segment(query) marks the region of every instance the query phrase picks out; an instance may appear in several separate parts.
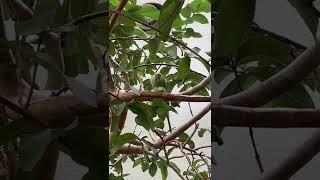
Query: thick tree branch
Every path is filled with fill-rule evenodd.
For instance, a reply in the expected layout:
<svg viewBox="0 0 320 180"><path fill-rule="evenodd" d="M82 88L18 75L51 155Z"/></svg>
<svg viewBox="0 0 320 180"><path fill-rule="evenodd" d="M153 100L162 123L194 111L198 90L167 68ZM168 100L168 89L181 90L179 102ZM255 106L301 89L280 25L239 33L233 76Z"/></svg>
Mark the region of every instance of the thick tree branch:
<svg viewBox="0 0 320 180"><path fill-rule="evenodd" d="M307 163L317 154L319 153L320 149L320 131L318 130L310 137L295 150L279 163L274 167L268 171L267 171L257 180L284 180L288 179L300 169Z"/></svg>
<svg viewBox="0 0 320 180"><path fill-rule="evenodd" d="M65 127L73 121L77 117L79 117L79 122L85 124L96 126L100 126L104 127L108 124L105 119L105 115L101 117L102 114L106 112L106 104L105 102L106 96L102 95L99 96L99 104L98 108L91 107L82 102L76 97L71 95L65 96L59 96L53 97L43 100L31 103L28 109L34 118L46 124L50 127L54 128L58 128ZM100 117L97 119L93 119L92 117Z"/></svg>
<svg viewBox="0 0 320 180"><path fill-rule="evenodd" d="M135 92L130 92L132 91L128 92L120 93L116 95L113 96L116 97L120 100L127 102L129 102L133 100L140 101L151 101L156 98L163 99L161 100L168 101L175 101L184 102L182 101L189 102L211 102L211 97L209 96L197 96L183 95L177 94L163 93L147 91Z"/></svg>
<svg viewBox="0 0 320 180"><path fill-rule="evenodd" d="M225 104L243 106L251 107L255 107L260 106L268 102L272 99L280 95L296 85L296 84L302 80L320 64L320 62L318 58L320 54L319 48L318 46L314 46L304 51L302 54L301 54L290 64L288 66L259 85L234 95L223 98L217 101L215 104Z"/></svg>
<svg viewBox="0 0 320 180"><path fill-rule="evenodd" d="M277 128L307 127L320 127L320 110L314 109L305 109L283 108L253 108L241 107L225 105L220 105L212 109L216 123L217 125L222 126L250 127Z"/></svg>
<svg viewBox="0 0 320 180"><path fill-rule="evenodd" d="M118 13L113 13L109 21L108 28L109 26L109 34L110 34L115 26L116 23L119 18L120 14ZM119 5L117 6L116 11L121 13L123 10L128 1L129 0L121 0Z"/></svg>
<svg viewBox="0 0 320 180"><path fill-rule="evenodd" d="M15 12L15 14L18 18L19 19L23 19L23 20L32 18L33 17L33 13L32 9L31 9L21 0L12 0L12 6L14 7L12 7Z"/></svg>

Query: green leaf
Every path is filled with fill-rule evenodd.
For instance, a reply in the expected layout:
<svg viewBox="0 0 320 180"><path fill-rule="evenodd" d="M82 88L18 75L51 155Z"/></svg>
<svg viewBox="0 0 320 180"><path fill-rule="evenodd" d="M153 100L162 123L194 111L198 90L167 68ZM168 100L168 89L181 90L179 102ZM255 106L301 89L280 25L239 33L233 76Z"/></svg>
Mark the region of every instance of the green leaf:
<svg viewBox="0 0 320 180"><path fill-rule="evenodd" d="M66 78L67 82L69 87L74 95L80 99L78 100L80 100L88 105L92 106L93 107L98 107L98 105L97 96L95 92L79 81L73 78L67 77Z"/></svg>
<svg viewBox="0 0 320 180"><path fill-rule="evenodd" d="M169 106L169 104L161 99L153 99L153 102L152 100L151 104L153 108L157 113L157 115L162 117L162 116L166 117L168 112L171 111L176 112L176 111L173 107Z"/></svg>
<svg viewBox="0 0 320 180"><path fill-rule="evenodd" d="M96 8L97 4L97 0L80 0L82 1L75 0L71 0L71 9L72 15L74 19L91 12Z"/></svg>
<svg viewBox="0 0 320 180"><path fill-rule="evenodd" d="M280 107L299 108L314 108L314 105L312 100L309 94L303 86L302 84L298 84L293 88L280 96L274 99L265 106L272 107Z"/></svg>
<svg viewBox="0 0 320 180"><path fill-rule="evenodd" d="M68 136L65 137L66 145L65 149L61 149L66 153L71 156L74 161L79 164L85 166L89 168L89 172L91 171L96 173L99 172L99 174L104 174L106 170L107 154L107 148L108 144L107 139L107 131L103 128L83 128L77 127L68 132Z"/></svg>
<svg viewBox="0 0 320 180"><path fill-rule="evenodd" d="M175 59L176 57L177 59L177 47L174 43L174 45L168 47L167 50L167 54L171 57Z"/></svg>
<svg viewBox="0 0 320 180"><path fill-rule="evenodd" d="M317 31L318 25L318 18L316 10L313 8L313 4L311 3L307 3L303 1L297 0L289 0L289 3L294 7L295 7L298 12L313 35L315 36Z"/></svg>
<svg viewBox="0 0 320 180"><path fill-rule="evenodd" d="M188 77L190 68L191 59L187 56L183 57L185 58L179 60L178 68L177 71L178 71L177 75L177 79L183 80Z"/></svg>
<svg viewBox="0 0 320 180"><path fill-rule="evenodd" d="M179 137L179 141L183 143L186 142L189 138L188 134L184 133L182 133Z"/></svg>
<svg viewBox="0 0 320 180"><path fill-rule="evenodd" d="M127 133L123 134L119 136L118 136L114 139L112 143L113 143L113 146L111 150L110 149L110 154L112 155L118 151L122 146L129 142L133 141L133 140L137 139L137 136L131 133Z"/></svg>
<svg viewBox="0 0 320 180"><path fill-rule="evenodd" d="M59 2L57 9L56 10L55 24L58 25L63 25L67 23L67 22L71 22L72 18L71 11L70 12L70 7L71 1L69 0L64 0L62 5L61 6Z"/></svg>
<svg viewBox="0 0 320 180"><path fill-rule="evenodd" d="M168 169L166 168L168 168L166 164L165 163L161 161L157 161L157 163L156 161L157 165L161 171L162 176L162 180L166 180L168 176Z"/></svg>
<svg viewBox="0 0 320 180"><path fill-rule="evenodd" d="M196 13L199 12L204 12L208 13L211 12L211 4L206 0L194 0L190 5L192 9L192 12Z"/></svg>
<svg viewBox="0 0 320 180"><path fill-rule="evenodd" d="M127 105L128 104L124 102L120 104L115 106L114 108L117 116L119 116L123 111Z"/></svg>
<svg viewBox="0 0 320 180"><path fill-rule="evenodd" d="M137 137L137 136L132 133L127 133L123 134L119 136L118 136L114 139L113 144L115 146L121 146L138 138Z"/></svg>
<svg viewBox="0 0 320 180"><path fill-rule="evenodd" d="M19 163L22 169L23 170L28 172L32 171L45 152L47 147L51 142L53 139L57 137L52 131L52 130L47 129L39 133L29 136L25 137L21 139L21 152L20 156Z"/></svg>
<svg viewBox="0 0 320 180"><path fill-rule="evenodd" d="M134 102L129 105L129 109L135 114L137 114L136 120L135 118L137 124L144 127L145 129L149 130L149 129L154 127L155 126L155 122L153 120L154 115L155 117L155 112L150 105L145 104L141 102Z"/></svg>
<svg viewBox="0 0 320 180"><path fill-rule="evenodd" d="M151 62L155 62L154 61L156 57L156 53L158 52L160 45L160 40L156 38L154 38L150 40L148 44L149 48L149 52L150 52L149 58Z"/></svg>
<svg viewBox="0 0 320 180"><path fill-rule="evenodd" d="M149 174L152 176L150 177L154 177L157 171L157 165L153 162L152 162L149 168Z"/></svg>
<svg viewBox="0 0 320 180"><path fill-rule="evenodd" d="M232 0L224 0L221 5L219 9L218 14L214 20L214 24L215 36L213 47L214 56L215 58L227 56L234 56L241 44L246 38L248 34L249 29L253 19L255 10L255 0L234 1Z"/></svg>
<svg viewBox="0 0 320 180"><path fill-rule="evenodd" d="M142 7L139 11L138 9L138 13L139 13L144 16L147 17L154 19L158 19L159 15L159 10L153 6L146 6Z"/></svg>
<svg viewBox="0 0 320 180"><path fill-rule="evenodd" d="M161 9L157 27L162 34L159 35L159 38L163 41L167 41L168 37L169 33L170 34L173 24L179 15L180 12L184 2L184 0L167 0L163 5L163 6Z"/></svg>
<svg viewBox="0 0 320 180"><path fill-rule="evenodd" d="M202 128L200 128L198 132L198 136L201 137L203 137L205 132L206 132L206 129Z"/></svg>
<svg viewBox="0 0 320 180"><path fill-rule="evenodd" d="M140 159L136 159L134 162L132 168L133 166L133 168L137 166L143 162L143 158L138 158Z"/></svg>
<svg viewBox="0 0 320 180"><path fill-rule="evenodd" d="M248 39L243 43L239 49L238 54L237 56L240 60L239 64L244 64L248 63L248 57L259 56L266 56L270 57L268 61L263 63L265 65L274 64L278 66L282 64L281 69L285 65L291 63L291 59L289 58L290 54L290 46L270 36L260 35L262 36L255 36ZM273 61L273 59L278 60L278 62Z"/></svg>
<svg viewBox="0 0 320 180"><path fill-rule="evenodd" d="M192 37L197 38L201 38L202 36L200 33L196 32L195 32L193 28L186 28L185 30L187 31L183 34L184 38L188 38Z"/></svg>
<svg viewBox="0 0 320 180"><path fill-rule="evenodd" d="M181 15L187 19L191 17L192 11L191 7L189 4L181 10Z"/></svg>
<svg viewBox="0 0 320 180"><path fill-rule="evenodd" d="M59 4L59 0L50 0L44 1L46 0L41 0L36 3L34 14L34 15L31 19L24 21L19 21L15 22L15 28L16 32L20 35L25 35L34 34L47 30L51 29L55 22L56 10Z"/></svg>
<svg viewBox="0 0 320 180"><path fill-rule="evenodd" d="M188 144L190 149L194 149L195 148L195 144L194 141L190 140L189 140L187 144Z"/></svg>
<svg viewBox="0 0 320 180"><path fill-rule="evenodd" d="M149 163L148 163L144 161L143 163L142 161L141 167L143 172L146 172L144 171L148 170L149 166Z"/></svg>
<svg viewBox="0 0 320 180"><path fill-rule="evenodd" d="M202 24L206 24L209 23L208 20L204 15L200 14L194 14L191 18L192 21L198 22Z"/></svg>
<svg viewBox="0 0 320 180"><path fill-rule="evenodd" d="M7 143L15 138L20 136L26 133L33 133L38 131L42 129L42 127L34 121L28 119L22 118L21 118L12 122L5 126L0 128L0 144L4 144Z"/></svg>
<svg viewBox="0 0 320 180"><path fill-rule="evenodd" d="M54 22L55 12L53 11L49 11L39 16L34 16L32 19L24 21L19 21L15 23L15 27L16 33L18 33L20 35L27 35L36 34L46 30L49 30L53 24Z"/></svg>

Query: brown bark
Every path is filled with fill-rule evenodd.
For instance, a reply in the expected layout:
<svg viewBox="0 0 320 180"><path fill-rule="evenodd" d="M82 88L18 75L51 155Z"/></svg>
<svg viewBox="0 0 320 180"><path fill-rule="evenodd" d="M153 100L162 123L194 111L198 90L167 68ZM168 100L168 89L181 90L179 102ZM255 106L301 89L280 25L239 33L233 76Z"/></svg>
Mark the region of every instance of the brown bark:
<svg viewBox="0 0 320 180"><path fill-rule="evenodd" d="M249 127L272 128L278 128L309 127L313 128L316 127L320 127L320 110L314 109L305 109L283 108L252 108L233 106L225 105L216 106L211 110L213 111L215 120L217 125L221 126L242 127Z"/></svg>

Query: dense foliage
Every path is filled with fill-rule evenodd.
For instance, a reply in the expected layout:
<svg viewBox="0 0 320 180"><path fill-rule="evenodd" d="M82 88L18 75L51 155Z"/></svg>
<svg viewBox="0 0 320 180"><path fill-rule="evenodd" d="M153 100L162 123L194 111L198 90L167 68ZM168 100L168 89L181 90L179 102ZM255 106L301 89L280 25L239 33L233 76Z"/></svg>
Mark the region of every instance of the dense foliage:
<svg viewBox="0 0 320 180"><path fill-rule="evenodd" d="M200 127L195 123L196 128L194 134L188 134L183 131L178 132L178 137L159 147L155 146L157 140L166 139L177 127L171 127L169 113L176 113L180 106L180 102L176 100L171 101L166 98L169 93L173 96L178 95L194 87L206 78L210 71L210 60L200 55L201 50L195 46L191 48L183 40L190 38L202 38L202 32L196 32L190 25L195 23L208 24L210 20L203 14L211 12L210 2L206 0L195 0L190 3L179 0L166 0L160 11L152 6L138 5L136 0L129 0L124 7L117 22L109 36L108 50L110 57L111 77L109 83L109 89L112 94L110 104L110 144L109 167L110 171L109 178L114 179L121 179L130 175L126 173L123 166L131 160L135 169L141 166L143 172L148 172L152 178L157 172L161 171L162 179L169 178L168 169L173 169L172 173L176 173L182 179L192 178L197 179L209 178L211 166L210 158L201 152L201 148L197 149L198 144L193 141L195 132L199 137L203 137L204 133L211 130L206 127ZM133 112L136 126L144 131L137 130L130 132L122 132L123 128L132 117L127 115L127 111ZM147 102L132 98L128 100L121 99L119 95L144 95L145 92L154 92L154 94L150 93ZM109 17L112 21L116 9L124 1L116 0L110 0ZM210 98L210 85L208 83L194 94ZM181 169L181 164L174 161L177 154L183 156L178 159L184 158L189 165L187 169ZM157 20L156 25L146 32L141 29L142 25L147 26L149 20ZM195 69L191 68L192 61L207 70L207 75ZM145 152L131 153L132 147L145 148ZM125 146L130 150L123 151Z"/></svg>

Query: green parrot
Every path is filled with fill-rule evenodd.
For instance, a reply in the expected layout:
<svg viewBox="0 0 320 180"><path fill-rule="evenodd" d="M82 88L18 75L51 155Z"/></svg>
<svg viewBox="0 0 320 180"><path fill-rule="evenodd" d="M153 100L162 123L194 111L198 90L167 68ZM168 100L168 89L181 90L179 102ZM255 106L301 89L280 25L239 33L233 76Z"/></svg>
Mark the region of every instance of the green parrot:
<svg viewBox="0 0 320 180"><path fill-rule="evenodd" d="M166 80L164 75L158 72L157 72L151 77L150 82L152 87L152 91L156 92L160 92L162 93L166 92ZM166 114L166 115L168 123L170 133L171 132L172 132L171 124L169 118L169 113ZM168 102L167 104L169 104Z"/></svg>
<svg viewBox="0 0 320 180"><path fill-rule="evenodd" d="M152 88L153 91L156 92L166 92L166 81L165 77L161 73L157 72L151 77L150 81Z"/></svg>

